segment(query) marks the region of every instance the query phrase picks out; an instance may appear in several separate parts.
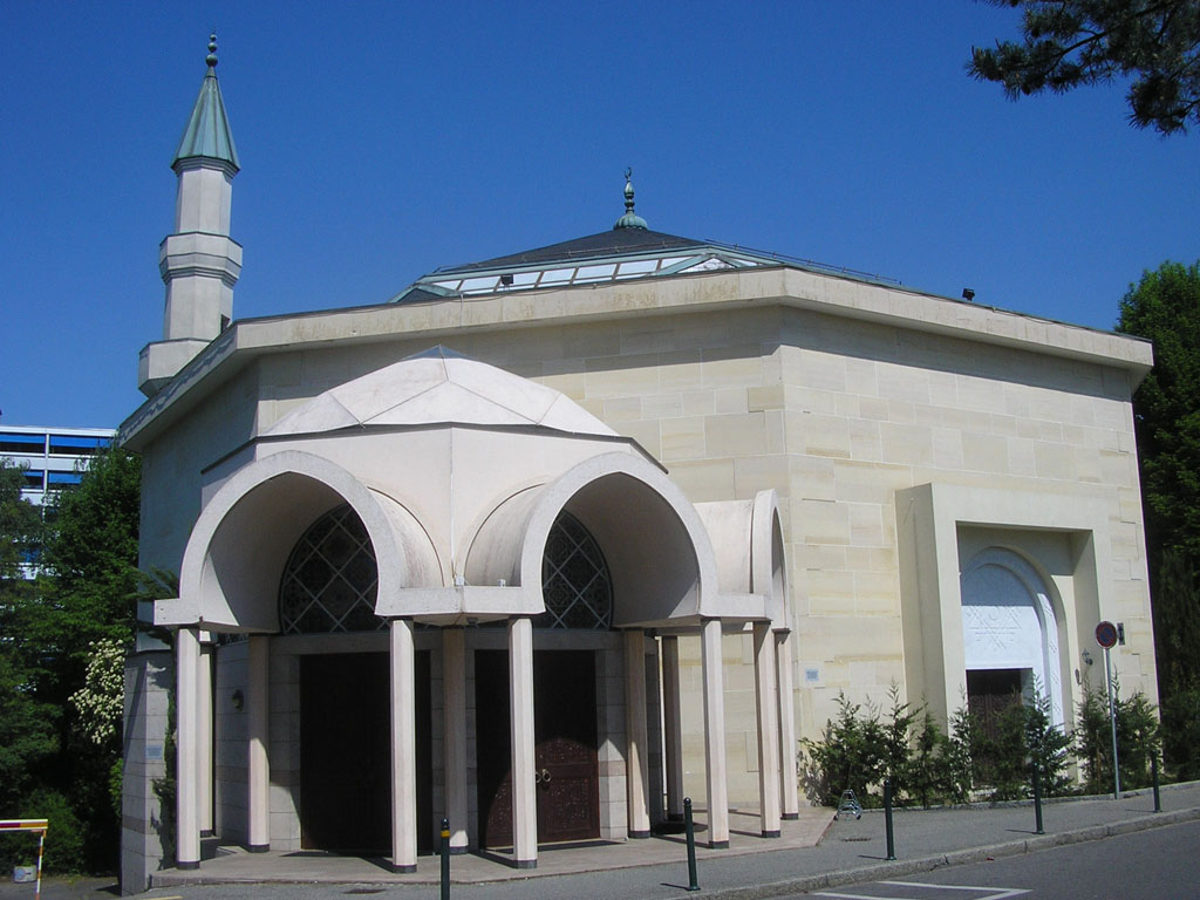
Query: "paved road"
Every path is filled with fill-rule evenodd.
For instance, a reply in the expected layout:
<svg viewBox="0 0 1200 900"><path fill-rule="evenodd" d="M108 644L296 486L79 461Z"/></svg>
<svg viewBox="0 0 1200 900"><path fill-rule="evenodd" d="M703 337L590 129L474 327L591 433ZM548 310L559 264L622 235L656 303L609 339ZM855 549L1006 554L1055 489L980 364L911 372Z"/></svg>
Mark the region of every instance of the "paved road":
<svg viewBox="0 0 1200 900"><path fill-rule="evenodd" d="M954 893L949 886L977 886L1005 896L1053 898L1090 897L1129 897L1200 898L1200 842L1200 785L1200 781L1164 790L1162 815L1153 814L1150 796L1133 792L1120 798L1071 799L1046 806L1044 836L1032 835L1032 810L1027 806L975 807L898 813L895 862L885 862L883 816L873 813L834 824L817 847L708 858L700 864L701 897L746 900L783 896L805 890L844 894L875 890L874 898L897 896L909 900L983 900L988 891ZM570 875L512 873L503 883L455 884L451 894L458 900L671 900L686 898L686 868L682 852L675 862L628 868L584 868ZM143 896L148 900L225 900L231 898L309 900L370 893L401 900L438 897L437 883L388 883L163 884ZM114 894L112 880L51 881L42 892L46 900L106 900ZM1 881L0 900L33 897L33 886ZM904 881L909 887L846 889L843 885L860 885L873 879ZM1135 860L1129 871L1107 875L1106 859ZM1068 845L1060 864L1053 848ZM987 857L998 858L976 869L971 868ZM1171 833L1172 839L1156 840L1155 833ZM1039 872L1050 872L1049 881L1038 881ZM1006 889L1032 893L1004 895ZM946 887L915 888L914 883ZM1178 839L1189 849L1180 854Z"/></svg>
<svg viewBox="0 0 1200 900"><path fill-rule="evenodd" d="M1067 846L1021 856L938 870L913 877L835 888L792 897L835 898L842 900L1005 900L1012 897L1027 900L1180 900L1200 897L1200 822L1193 822Z"/></svg>

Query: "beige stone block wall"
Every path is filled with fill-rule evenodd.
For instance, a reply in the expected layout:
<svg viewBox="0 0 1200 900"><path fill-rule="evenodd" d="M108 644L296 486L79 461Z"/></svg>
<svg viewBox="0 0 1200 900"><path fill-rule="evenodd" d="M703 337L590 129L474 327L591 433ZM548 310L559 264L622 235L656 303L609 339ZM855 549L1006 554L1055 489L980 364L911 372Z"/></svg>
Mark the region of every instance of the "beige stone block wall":
<svg viewBox="0 0 1200 900"><path fill-rule="evenodd" d="M929 481L1040 491L1094 484L1112 501L1114 575L1129 629L1139 643L1127 666L1147 685L1149 618L1140 542L1140 501L1126 378L1092 365L799 311L692 315L674 329L653 320L599 322L511 333L501 355L490 359L561 390L657 454L693 501L745 498L762 488L775 488L783 501L794 609L800 615L796 667L800 735L815 737L833 711L837 692L882 701L892 680L905 688L894 492ZM730 790L732 802L754 801L757 790L752 694L736 687L751 670L738 653L727 652ZM700 797L703 750L698 721L684 723L688 790ZM699 710L699 681L685 679L686 709ZM459 349L476 356L486 348L463 341ZM682 665L699 665L685 641Z"/></svg>
<svg viewBox="0 0 1200 900"><path fill-rule="evenodd" d="M692 501L746 499L765 487L779 491L797 630L795 673L799 733L814 738L833 711L837 693L880 701L893 679L905 689L894 492L929 482L1040 492L1092 487L1110 506L1112 595L1132 641L1120 664L1125 683L1154 688L1149 612L1128 376L1124 370L766 303L729 310L666 312L661 308L619 318L599 306L573 309L576 318L543 325L422 335L418 328L368 344L273 353L238 375L231 389L201 407L156 449L146 473L155 501L145 512L144 561L176 568L199 498L197 471L300 404L332 386L438 343L558 389L657 456ZM727 650L730 796L738 804L757 797L751 695L743 691L742 653ZM685 724L687 791L702 796L703 747L693 722ZM699 684L688 668L699 654L684 651L685 709L699 710ZM486 308L464 302L461 322ZM512 307L506 321L532 312ZM626 300L636 306L646 301L633 291Z"/></svg>

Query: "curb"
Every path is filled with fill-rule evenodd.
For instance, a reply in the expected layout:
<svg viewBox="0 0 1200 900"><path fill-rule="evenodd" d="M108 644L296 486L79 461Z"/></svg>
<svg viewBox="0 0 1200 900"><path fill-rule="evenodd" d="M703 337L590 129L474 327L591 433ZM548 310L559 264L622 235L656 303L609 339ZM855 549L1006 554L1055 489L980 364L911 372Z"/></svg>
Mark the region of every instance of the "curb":
<svg viewBox="0 0 1200 900"><path fill-rule="evenodd" d="M970 864L1001 858L1014 856L1192 821L1200 820L1200 807L1154 814L1103 825L1099 825L987 846L969 848L913 859L859 867L818 875L804 876L771 883L705 891L705 896L722 900L758 900L872 881L902 877L945 867Z"/></svg>

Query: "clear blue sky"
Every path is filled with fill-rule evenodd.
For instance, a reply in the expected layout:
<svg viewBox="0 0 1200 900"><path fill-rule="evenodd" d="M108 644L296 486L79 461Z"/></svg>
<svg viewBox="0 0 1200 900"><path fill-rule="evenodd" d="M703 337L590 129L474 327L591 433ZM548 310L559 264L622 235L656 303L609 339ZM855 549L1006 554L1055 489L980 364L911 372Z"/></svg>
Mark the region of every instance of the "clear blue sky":
<svg viewBox="0 0 1200 900"><path fill-rule="evenodd" d="M967 0L908 3L800 0L788 3L544 3L76 2L0 0L7 38L0 88L0 424L117 425L142 401L135 380L138 349L161 336L163 288L157 269L157 246L172 226L175 180L169 164L202 79L208 32L219 30L221 85L243 168L235 181L232 234L245 248L243 276L235 291L235 318L384 301L436 266L486 258L606 230L622 211L623 169L633 166L639 213L658 231L741 244L888 276L910 286L955 297L970 285L979 302L1104 329L1113 326L1120 297L1146 267L1200 258L1200 135L1164 139L1129 127L1121 84L1009 103L995 85L975 83L963 73L971 46L1017 33L1014 13Z"/></svg>

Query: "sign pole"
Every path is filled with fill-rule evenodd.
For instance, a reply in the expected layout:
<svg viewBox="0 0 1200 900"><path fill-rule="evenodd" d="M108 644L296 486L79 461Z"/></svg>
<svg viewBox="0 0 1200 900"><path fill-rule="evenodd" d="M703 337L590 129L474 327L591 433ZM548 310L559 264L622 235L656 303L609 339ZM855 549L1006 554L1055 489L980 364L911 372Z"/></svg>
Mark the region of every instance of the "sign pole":
<svg viewBox="0 0 1200 900"><path fill-rule="evenodd" d="M1114 799L1120 799L1120 783L1116 709L1114 701L1110 654L1110 648L1104 647L1107 691L1112 737L1114 776Z"/></svg>
<svg viewBox="0 0 1200 900"><path fill-rule="evenodd" d="M1121 638L1121 628L1106 619L1096 626L1095 635L1097 642L1104 650L1106 682L1106 686L1112 734L1114 777L1114 799L1120 799L1120 786L1117 721L1110 653L1111 648L1115 646Z"/></svg>

